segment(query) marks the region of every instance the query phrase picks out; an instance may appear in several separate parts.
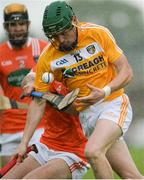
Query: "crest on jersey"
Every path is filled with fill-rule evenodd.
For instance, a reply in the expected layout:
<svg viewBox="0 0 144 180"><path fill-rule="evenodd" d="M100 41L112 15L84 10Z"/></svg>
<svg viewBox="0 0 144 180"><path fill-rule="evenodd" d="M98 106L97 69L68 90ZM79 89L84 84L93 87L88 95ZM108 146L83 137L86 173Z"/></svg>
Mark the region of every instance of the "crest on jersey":
<svg viewBox="0 0 144 180"><path fill-rule="evenodd" d="M24 77L29 73L30 69L22 68L24 69L19 69L10 73L7 78L8 84L11 86L17 87L21 87L21 83Z"/></svg>
<svg viewBox="0 0 144 180"><path fill-rule="evenodd" d="M90 45L86 48L88 53L90 54L94 54L96 49L95 50L95 46L94 45Z"/></svg>

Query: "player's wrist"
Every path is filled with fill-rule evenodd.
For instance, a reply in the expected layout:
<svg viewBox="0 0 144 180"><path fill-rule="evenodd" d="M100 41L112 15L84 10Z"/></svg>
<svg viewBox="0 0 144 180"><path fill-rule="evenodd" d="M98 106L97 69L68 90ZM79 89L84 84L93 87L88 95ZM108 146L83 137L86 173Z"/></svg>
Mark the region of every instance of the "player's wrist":
<svg viewBox="0 0 144 180"><path fill-rule="evenodd" d="M28 146L29 141L25 138L23 136L23 140L22 138L20 145L26 147Z"/></svg>
<svg viewBox="0 0 144 180"><path fill-rule="evenodd" d="M111 93L111 87L109 86L104 86L106 87L102 88L104 92L104 97L108 97Z"/></svg>

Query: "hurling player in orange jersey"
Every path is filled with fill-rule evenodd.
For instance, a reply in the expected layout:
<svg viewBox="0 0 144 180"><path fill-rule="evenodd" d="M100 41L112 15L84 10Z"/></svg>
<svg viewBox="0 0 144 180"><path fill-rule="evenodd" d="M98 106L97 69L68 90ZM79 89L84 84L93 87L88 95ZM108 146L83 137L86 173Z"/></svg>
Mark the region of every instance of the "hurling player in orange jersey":
<svg viewBox="0 0 144 180"><path fill-rule="evenodd" d="M85 148L85 154L92 167L94 174L96 178L109 179L113 178L113 169L119 174L121 178L139 179L143 177L137 169L130 155L127 147L122 137L128 129L132 119L132 109L128 97L124 92L123 87L129 83L133 75L132 70L125 56L122 51L117 45L113 37L107 28L89 23L79 23L71 7L64 1L55 1L46 7L43 18L43 29L46 35L49 39L51 43L40 56L37 66L35 84L35 90L42 92L46 92L48 89L48 85L41 81L43 73L48 72L54 73L55 79L64 82L70 91L76 88L80 88L80 92L75 104L79 115L82 127L85 134L89 139ZM27 123L22 141L17 151L19 155L23 155L26 150L27 144L33 132L43 113L46 102L41 100L34 99L31 104L31 109L28 110ZM72 71L71 76L62 76L59 69L65 69L65 71Z"/></svg>
<svg viewBox="0 0 144 180"><path fill-rule="evenodd" d="M30 23L26 7L22 4L14 4L16 3L7 5L4 9L4 28L8 37L8 41L4 42L0 44L0 84L4 92L4 95L12 99L19 101L28 103L30 100L28 99L20 100L20 96L22 92L21 86L21 82L24 77L36 63L39 56L43 49L48 43L42 40L35 39L28 36L29 28ZM0 125L1 129L0 140L1 147L0 151L0 155L2 158L2 164L4 165L10 158L10 157L14 152L21 140L22 134L25 124L27 110L10 109L12 110L4 110L0 118ZM36 132L36 133L32 140L38 139L42 131L43 124L41 124Z"/></svg>
<svg viewBox="0 0 144 180"><path fill-rule="evenodd" d="M3 178L6 179L22 179L20 178L29 179L65 179L69 178L76 179L81 179L87 171L89 167L86 158L84 154L84 150L87 140L83 133L79 120L77 116L70 115L64 112L59 112L54 108L47 104L46 107L46 114L45 112L46 122L44 128L44 132L41 137L39 142L35 144L38 150L38 154L33 152L21 163L12 168ZM22 81L23 93L28 96L34 88L34 83L35 73L33 72L35 68L33 68L33 71L28 74ZM50 91L57 94L66 95L68 91L66 87L60 82L55 81L50 84ZM34 113L36 117L37 115L36 110ZM31 128L32 132L35 129ZM18 161L22 160L20 158ZM31 103L30 106L31 109Z"/></svg>

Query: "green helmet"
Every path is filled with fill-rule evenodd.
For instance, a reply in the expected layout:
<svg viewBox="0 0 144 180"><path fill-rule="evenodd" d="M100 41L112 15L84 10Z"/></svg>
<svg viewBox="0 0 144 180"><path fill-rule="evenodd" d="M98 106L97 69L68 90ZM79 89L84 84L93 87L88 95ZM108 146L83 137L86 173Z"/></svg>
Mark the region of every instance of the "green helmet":
<svg viewBox="0 0 144 180"><path fill-rule="evenodd" d="M50 38L54 35L72 27L72 22L71 24L72 17L74 14L72 8L64 1L56 1L50 4L51 5L46 6L43 17L43 24L42 22L44 32L47 37Z"/></svg>

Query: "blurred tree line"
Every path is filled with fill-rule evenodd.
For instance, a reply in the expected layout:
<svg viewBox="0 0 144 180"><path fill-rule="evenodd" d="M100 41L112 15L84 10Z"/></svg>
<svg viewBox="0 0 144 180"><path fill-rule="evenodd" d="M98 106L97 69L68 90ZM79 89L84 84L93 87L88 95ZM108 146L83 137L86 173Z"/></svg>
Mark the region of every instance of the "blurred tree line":
<svg viewBox="0 0 144 180"><path fill-rule="evenodd" d="M130 85L125 89L130 98L134 112L134 119L138 119L143 117L144 113L143 114L144 92L144 36L144 23L142 13L138 8L134 6L129 3L126 3L122 1L114 0L103 0L99 1L95 0L71 0L70 3L76 15L80 21L93 22L97 24L102 25L106 27L111 31L115 38L119 46L124 52L128 59L128 60L132 67L134 72L134 78Z"/></svg>

